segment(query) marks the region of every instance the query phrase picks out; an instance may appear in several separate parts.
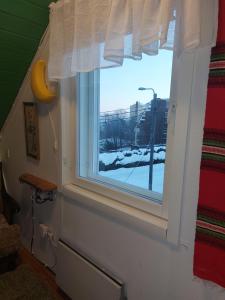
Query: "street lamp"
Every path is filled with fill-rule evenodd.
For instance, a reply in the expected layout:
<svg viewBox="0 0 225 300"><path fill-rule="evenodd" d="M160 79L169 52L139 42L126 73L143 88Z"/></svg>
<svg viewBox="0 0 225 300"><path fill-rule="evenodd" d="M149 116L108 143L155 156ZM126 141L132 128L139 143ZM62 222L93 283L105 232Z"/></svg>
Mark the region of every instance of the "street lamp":
<svg viewBox="0 0 225 300"><path fill-rule="evenodd" d="M138 90L143 91L148 90L152 90L153 94L153 99L156 99L157 98L157 94L156 94L154 89L152 88L139 87Z"/></svg>
<svg viewBox="0 0 225 300"><path fill-rule="evenodd" d="M138 90L143 91L147 90L151 90L153 93L153 98L151 102L151 118L150 118L152 125L151 131L150 129L149 144L150 149L149 168L149 178L148 189L151 190L152 190L153 175L153 170L154 152L155 137L156 127L156 121L157 117L156 115L157 105L156 107L157 94L156 94L154 89L152 88L139 87Z"/></svg>

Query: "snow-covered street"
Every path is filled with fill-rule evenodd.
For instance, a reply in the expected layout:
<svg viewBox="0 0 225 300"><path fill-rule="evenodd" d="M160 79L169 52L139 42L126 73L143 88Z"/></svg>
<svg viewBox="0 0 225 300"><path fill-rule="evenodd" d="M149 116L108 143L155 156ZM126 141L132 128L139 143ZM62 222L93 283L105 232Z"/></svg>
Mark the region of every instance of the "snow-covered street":
<svg viewBox="0 0 225 300"><path fill-rule="evenodd" d="M129 168L122 168L114 170L106 171L100 171L99 174L106 177L121 181L122 182L127 183L143 188L148 189L149 170L149 166L141 166L143 167ZM162 193L163 191L164 168L165 164L163 163L159 163L161 164L157 164L153 165L153 185L152 191Z"/></svg>

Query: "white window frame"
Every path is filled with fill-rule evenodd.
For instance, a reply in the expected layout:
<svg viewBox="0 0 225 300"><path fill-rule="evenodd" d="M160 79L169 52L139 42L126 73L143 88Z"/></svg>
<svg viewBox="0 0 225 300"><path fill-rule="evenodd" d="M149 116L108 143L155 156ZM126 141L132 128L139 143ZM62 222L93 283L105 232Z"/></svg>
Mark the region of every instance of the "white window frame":
<svg viewBox="0 0 225 300"><path fill-rule="evenodd" d="M76 138L77 128L75 95L76 95L75 83L73 78L61 81L61 145L62 167L61 171L62 177L62 189L65 195L75 199L81 198L86 203L92 207L118 215L122 218L128 218L132 224L132 219L141 226L152 228L154 232L160 232L160 235L173 244L177 244L179 240L181 208L184 190L184 185L187 155L192 155L186 152L195 137L195 131L203 133L208 74L208 67L210 59L210 48L198 49L174 58L169 115L168 130L168 140L166 158L166 164L164 182L164 197L162 205L147 201L141 201L141 208L139 199L131 194L122 192L115 188L110 188L96 182L74 176L76 173L76 167L77 157L73 154L77 153L79 147L76 143L78 139ZM198 110L198 116L199 122L195 122L195 127L191 126L192 118L192 112ZM200 154L199 158L196 162L196 169L192 171L195 173L200 166ZM194 143L199 145L196 149L201 149L202 140L200 139ZM195 192L198 193L198 187Z"/></svg>
<svg viewBox="0 0 225 300"><path fill-rule="evenodd" d="M83 144L80 148L84 151L79 151L79 144L76 150L75 169L75 175L72 181L79 186L100 193L120 202L120 201L126 204L159 216L162 216L162 206L158 204L162 198L160 194L150 191L151 197L149 197L148 192L143 189L136 187L133 189L128 185L119 182L114 183L114 180L96 174L92 175L98 166L98 161L96 161L96 155L93 155L93 151L98 152L98 121L93 115L98 115L99 95L99 71L83 74L82 75L82 80L85 80L84 84L89 87L89 94L82 88L82 95L79 91L79 87L80 83L77 83L78 88L78 96L79 100L75 100L76 104L76 128L75 137L76 141L81 140L78 136L82 135ZM79 163L82 162L84 166L81 168L83 172L82 177L79 176ZM85 147L89 150L85 154ZM81 111L82 117L78 118ZM78 76L78 81L80 80L81 76ZM94 150L92 145L97 148ZM79 106L81 102L83 106ZM86 110L85 114L82 110ZM91 127L91 131L87 129Z"/></svg>

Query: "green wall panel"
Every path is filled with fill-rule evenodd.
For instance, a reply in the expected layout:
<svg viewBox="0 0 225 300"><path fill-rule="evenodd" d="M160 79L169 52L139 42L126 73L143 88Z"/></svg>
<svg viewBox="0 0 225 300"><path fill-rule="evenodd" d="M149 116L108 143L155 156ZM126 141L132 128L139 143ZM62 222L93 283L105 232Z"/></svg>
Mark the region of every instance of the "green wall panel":
<svg viewBox="0 0 225 300"><path fill-rule="evenodd" d="M21 68L21 64L23 64L25 70L28 66L29 68L30 59L26 56L28 55L24 54L20 56L18 56L16 52L11 51L11 52L7 53L8 55L11 54L11 56L10 65L7 60L4 59L4 56L7 54L4 52L1 53L6 54L0 56L0 67L1 65L0 71L3 72L15 72L15 70L20 70ZM5 75L3 73L1 78ZM31 52L30 56L32 54Z"/></svg>
<svg viewBox="0 0 225 300"><path fill-rule="evenodd" d="M2 128L20 87L25 75L36 52L41 38L48 22L48 4L53 1L46 0L0 0L0 41L1 45L0 50L0 92L0 128Z"/></svg>
<svg viewBox="0 0 225 300"><path fill-rule="evenodd" d="M35 41L28 38L11 32L3 31L0 28L0 42L1 40L0 53L1 53L7 49L10 51L14 50L14 51L18 53L18 54L24 52L33 52L36 48L38 44L38 40ZM9 59L10 57L5 56L9 62Z"/></svg>
<svg viewBox="0 0 225 300"><path fill-rule="evenodd" d="M28 38L32 40L36 40L42 33L44 25L37 24L26 19L24 19L14 16L8 14L0 11L0 20L1 20L0 24L0 28L2 31L11 32L20 36L21 35ZM12 21L13 18L13 23Z"/></svg>
<svg viewBox="0 0 225 300"><path fill-rule="evenodd" d="M13 0L9 1L3 1L0 5L0 11L7 13L10 15L16 16L21 18L26 19L41 25L45 24L46 20L48 17L48 12L46 9L46 2L45 0L45 5L44 7L40 7L29 2L18 0L11 1ZM34 15L34 11L35 9L35 13Z"/></svg>
<svg viewBox="0 0 225 300"><path fill-rule="evenodd" d="M42 7L46 8L46 2L48 2L48 6L51 2L55 2L57 1L53 1L39 0L29 0L29 2L40 7Z"/></svg>

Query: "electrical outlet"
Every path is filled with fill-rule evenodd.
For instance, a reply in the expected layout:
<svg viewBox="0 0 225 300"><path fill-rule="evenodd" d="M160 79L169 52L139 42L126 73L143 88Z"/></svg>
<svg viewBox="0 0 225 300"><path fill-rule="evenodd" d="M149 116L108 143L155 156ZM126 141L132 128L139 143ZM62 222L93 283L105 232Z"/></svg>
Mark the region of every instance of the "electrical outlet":
<svg viewBox="0 0 225 300"><path fill-rule="evenodd" d="M49 227L45 224L39 224L40 229L42 238L44 238L48 236Z"/></svg>
<svg viewBox="0 0 225 300"><path fill-rule="evenodd" d="M54 240L54 236L53 232L49 230L47 233L47 235L50 240Z"/></svg>
<svg viewBox="0 0 225 300"><path fill-rule="evenodd" d="M43 238L47 238L52 242L54 242L54 237L55 239L53 231L50 229L48 225L44 224L39 224L40 229L41 233L41 237Z"/></svg>

